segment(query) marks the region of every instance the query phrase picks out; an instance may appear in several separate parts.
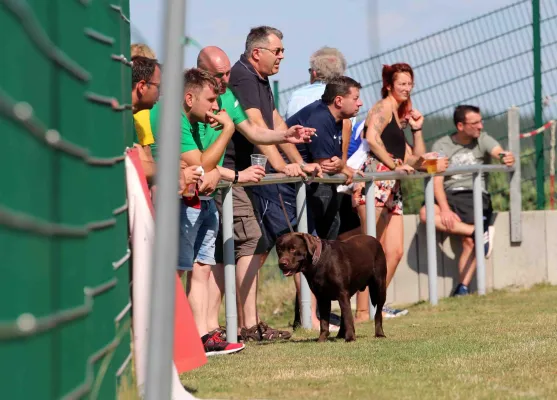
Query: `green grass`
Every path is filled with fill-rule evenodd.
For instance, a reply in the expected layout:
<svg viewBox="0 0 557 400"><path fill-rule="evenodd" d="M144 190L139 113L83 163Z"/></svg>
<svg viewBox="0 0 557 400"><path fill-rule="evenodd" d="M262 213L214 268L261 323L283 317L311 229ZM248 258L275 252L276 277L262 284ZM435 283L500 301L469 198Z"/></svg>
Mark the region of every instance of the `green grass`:
<svg viewBox="0 0 557 400"><path fill-rule="evenodd" d="M499 399L522 398L557 398L557 287L543 285L527 290L510 290L494 292L484 297L472 296L466 298L442 300L437 308L424 303L411 306L409 315L383 323L387 339L373 338L371 323L356 325L357 342L349 343L332 339L326 343L316 343L317 332L296 332L290 342L251 344L240 354L210 358L207 365L197 370L181 375L182 382L196 397L218 399L397 399L464 398ZM278 284L288 288L292 281L278 280ZM283 316L284 321L293 320Z"/></svg>

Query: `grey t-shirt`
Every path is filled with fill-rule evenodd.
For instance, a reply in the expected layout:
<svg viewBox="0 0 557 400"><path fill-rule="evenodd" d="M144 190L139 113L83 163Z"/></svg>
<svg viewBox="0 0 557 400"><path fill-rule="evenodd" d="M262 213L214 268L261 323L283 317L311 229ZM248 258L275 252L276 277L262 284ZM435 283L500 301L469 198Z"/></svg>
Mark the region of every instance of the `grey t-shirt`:
<svg viewBox="0 0 557 400"><path fill-rule="evenodd" d="M467 145L463 145L455 142L452 135L443 137L435 142L432 148L433 152L443 152L449 159L449 166L458 166L490 163L491 158L490 153L499 143L485 132L481 132L480 137ZM444 184L445 190L471 190L473 186L472 174L459 174L445 177ZM482 175L482 189L486 191L485 178L485 174Z"/></svg>

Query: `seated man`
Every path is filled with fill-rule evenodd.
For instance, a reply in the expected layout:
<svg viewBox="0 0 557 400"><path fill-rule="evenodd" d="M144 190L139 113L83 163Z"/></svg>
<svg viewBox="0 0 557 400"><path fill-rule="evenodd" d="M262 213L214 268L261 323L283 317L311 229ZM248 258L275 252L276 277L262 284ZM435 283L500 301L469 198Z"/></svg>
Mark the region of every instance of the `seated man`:
<svg viewBox="0 0 557 400"><path fill-rule="evenodd" d="M178 269L181 274L188 270L188 278L186 291L196 324L207 355L228 354L244 349L244 344L233 344L226 342L219 336L209 332L207 325L207 313L211 267L215 265L215 245L218 228L218 214L215 202L212 196L220 178L220 174L217 166L221 164L224 151L234 132L234 124L224 109L217 112L218 85L214 78L205 71L193 68L184 73L184 92L182 116L181 161L190 166L201 165L205 173L199 186L195 192L182 197L180 216L179 247ZM160 115L160 107L154 107L151 113L151 124L155 138L152 148L153 156L157 158L158 143L156 129ZM222 133L212 129L204 129L204 134L200 135L199 124L216 124L222 125Z"/></svg>
<svg viewBox="0 0 557 400"><path fill-rule="evenodd" d="M351 78L344 76L330 79L327 84L322 98L308 105L290 117L285 123L289 126L300 125L316 129L316 134L311 143L296 145L303 160L302 167L307 163L318 163L324 172L330 174L345 173L348 177L347 182L350 183L354 172L342 162L342 140L343 120L356 116L362 104L359 94L360 84ZM254 195L254 201L259 202L258 208L264 211L260 219L267 252L274 246L277 238L289 230L288 225L279 200L279 192L284 200L284 205L292 225L296 225L296 213L295 186L291 184L283 184L272 187L266 186L268 193L262 196L260 191ZM308 231L324 239L336 240L340 222L338 216L338 208L336 186L332 185L314 183L307 187L308 221ZM315 310L315 298L312 300L312 329L319 329L319 322ZM295 278L298 293L300 288L299 273Z"/></svg>
<svg viewBox="0 0 557 400"><path fill-rule="evenodd" d="M469 295L469 285L476 268L476 260L474 250L474 238L473 183L472 174L461 174L446 177L438 176L434 177L435 209L435 227L440 231L458 235L462 237L463 250L458 262L459 276L459 283L453 291L452 296ZM450 166L456 166L482 164L489 160L489 156L499 160L508 166L512 166L515 160L513 154L509 151L505 151L496 140L483 131L483 122L479 107L468 105L461 105L455 108L453 117L457 132L442 138L434 143L432 150L436 152L441 152L448 156ZM486 192L485 176L482 176L484 227L484 242L486 258L490 256L493 242L493 227L489 227L492 211L491 196ZM424 224L426 219L425 205L420 211L420 219Z"/></svg>

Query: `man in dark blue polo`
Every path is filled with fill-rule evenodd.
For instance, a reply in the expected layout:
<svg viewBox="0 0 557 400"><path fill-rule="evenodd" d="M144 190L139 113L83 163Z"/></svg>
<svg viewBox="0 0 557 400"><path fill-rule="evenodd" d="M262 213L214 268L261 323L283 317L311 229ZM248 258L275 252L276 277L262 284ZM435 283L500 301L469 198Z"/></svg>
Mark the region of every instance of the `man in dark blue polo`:
<svg viewBox="0 0 557 400"><path fill-rule="evenodd" d="M350 77L342 76L333 79L327 84L322 98L308 105L290 117L285 123L289 126L299 124L316 130L316 136L312 137L312 143L295 145L303 160L301 164L314 163L319 164L324 172L330 174L343 173L347 175L347 183L351 182L354 171L342 162L342 136L343 120L356 116L362 104L359 91L361 85ZM281 194L292 225L296 225L295 187L292 183L269 186L261 186L253 195L255 206L260 212L262 232L266 245L265 251L270 251L277 238L289 230L280 202L278 194ZM308 221L308 231L321 238L332 240L336 238L340 224L338 216L338 206L336 186L324 184L313 183L307 187ZM312 326L317 329L319 322L315 310L315 301L312 300ZM295 280L299 291L299 276Z"/></svg>

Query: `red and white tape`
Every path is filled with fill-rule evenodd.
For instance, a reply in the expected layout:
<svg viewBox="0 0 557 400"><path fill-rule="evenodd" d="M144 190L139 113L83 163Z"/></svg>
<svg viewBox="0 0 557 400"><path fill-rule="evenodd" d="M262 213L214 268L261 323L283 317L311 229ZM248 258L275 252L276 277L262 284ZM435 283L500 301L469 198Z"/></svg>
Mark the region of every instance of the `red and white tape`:
<svg viewBox="0 0 557 400"><path fill-rule="evenodd" d="M520 139L534 136L542 132L551 127L554 122L554 120L551 120L539 128L530 132L524 133L522 133L519 135Z"/></svg>

